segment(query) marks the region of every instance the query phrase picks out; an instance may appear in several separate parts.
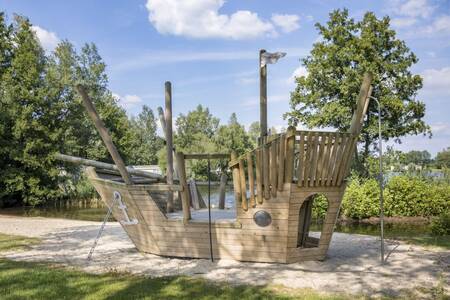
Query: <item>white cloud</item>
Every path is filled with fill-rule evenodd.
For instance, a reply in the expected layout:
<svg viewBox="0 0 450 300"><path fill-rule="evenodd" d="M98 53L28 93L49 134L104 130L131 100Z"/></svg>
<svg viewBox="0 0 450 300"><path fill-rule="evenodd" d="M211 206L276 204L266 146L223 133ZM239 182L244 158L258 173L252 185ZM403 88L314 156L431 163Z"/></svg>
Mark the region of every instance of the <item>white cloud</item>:
<svg viewBox="0 0 450 300"><path fill-rule="evenodd" d="M394 18L391 20L391 24L395 27L399 28L408 27L413 25L418 22L416 18Z"/></svg>
<svg viewBox="0 0 450 300"><path fill-rule="evenodd" d="M435 7L430 4L427 0L408 0L404 1L394 1L392 9L393 13L401 16L412 17L414 18L417 17L427 18L431 15L435 8Z"/></svg>
<svg viewBox="0 0 450 300"><path fill-rule="evenodd" d="M159 33L170 34L195 38L214 38L239 39L244 39L276 35L273 25L260 19L256 13L245 10L241 10L229 15L219 13L219 9L224 5L225 0L198 0L194 1L178 0L148 0L146 6L149 13L149 20Z"/></svg>
<svg viewBox="0 0 450 300"><path fill-rule="evenodd" d="M422 75L424 83L424 90L431 92L445 92L450 94L450 89L449 91L450 83L450 67L445 67L440 69L428 69L422 72L421 76Z"/></svg>
<svg viewBox="0 0 450 300"><path fill-rule="evenodd" d="M274 24L279 27L280 27L283 32L288 33L296 30L301 27L300 26L299 24L300 18L298 15L280 14L273 14L271 19Z"/></svg>
<svg viewBox="0 0 450 300"><path fill-rule="evenodd" d="M113 97L117 99L119 104L125 109L130 109L135 107L143 102L141 97L140 97L136 95L127 95L123 96L123 97L118 94L114 93L112 93Z"/></svg>
<svg viewBox="0 0 450 300"><path fill-rule="evenodd" d="M449 123L439 122L430 125L432 130L433 134L443 134L448 135L450 131L450 125Z"/></svg>
<svg viewBox="0 0 450 300"><path fill-rule="evenodd" d="M34 31L42 46L45 50L50 51L54 50L55 48L58 44L60 40L56 34L56 33L49 31L46 30L36 25L32 26L32 28Z"/></svg>
<svg viewBox="0 0 450 300"><path fill-rule="evenodd" d="M306 69L303 65L300 65L299 67L295 69L291 76L288 80L289 85L290 84L295 83L295 80L297 77L306 76L308 75L308 73Z"/></svg>
<svg viewBox="0 0 450 300"><path fill-rule="evenodd" d="M450 34L450 15L443 15L433 20L431 24L425 27L421 30L421 33L429 35L445 35Z"/></svg>

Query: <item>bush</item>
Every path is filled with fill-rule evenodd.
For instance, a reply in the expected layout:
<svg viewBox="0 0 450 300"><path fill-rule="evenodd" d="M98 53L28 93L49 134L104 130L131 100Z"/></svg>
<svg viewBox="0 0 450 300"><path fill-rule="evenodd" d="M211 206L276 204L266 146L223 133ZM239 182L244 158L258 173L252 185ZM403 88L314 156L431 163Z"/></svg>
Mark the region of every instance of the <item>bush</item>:
<svg viewBox="0 0 450 300"><path fill-rule="evenodd" d="M328 205L328 201L326 197L322 194L317 194L319 195L314 196L314 198L312 210L312 215L313 219L322 220L324 219L327 211Z"/></svg>
<svg viewBox="0 0 450 300"><path fill-rule="evenodd" d="M443 182L438 182L428 181L422 178L405 176L397 176L390 179L384 190L385 216L436 216L450 210L450 185ZM347 217L359 219L366 218L379 215L379 187L378 182L374 179L362 179L354 176L348 185L343 199L342 210L342 214Z"/></svg>
<svg viewBox="0 0 450 300"><path fill-rule="evenodd" d="M431 230L433 235L437 236L441 236L450 235L450 212L447 212L442 214L438 217L434 219L433 220L431 224Z"/></svg>
<svg viewBox="0 0 450 300"><path fill-rule="evenodd" d="M344 195L343 200L341 212L346 217L361 219L379 215L379 187L378 182L374 179L363 180L357 177L353 177L347 187L346 192Z"/></svg>

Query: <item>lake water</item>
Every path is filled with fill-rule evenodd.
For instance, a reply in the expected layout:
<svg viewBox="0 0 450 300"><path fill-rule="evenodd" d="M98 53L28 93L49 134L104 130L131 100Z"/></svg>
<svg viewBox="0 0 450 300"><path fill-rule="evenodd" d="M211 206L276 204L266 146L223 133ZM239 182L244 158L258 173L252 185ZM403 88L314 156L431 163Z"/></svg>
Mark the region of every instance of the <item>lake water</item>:
<svg viewBox="0 0 450 300"><path fill-rule="evenodd" d="M107 211L107 209L101 201L77 203L73 202L57 203L56 205L39 207L22 207L16 208L0 209L0 214L18 216L41 217L45 217L74 219L92 221L102 221ZM407 237L411 237L419 235L429 234L430 230L428 224L417 224L393 223L391 224L385 224L385 236L388 238ZM378 224L338 222L335 230L339 232L372 235L380 235L380 227ZM233 188L227 186L225 208L235 208ZM217 186L212 186L211 191L211 207L218 207L218 202L219 194ZM207 204L208 197L207 186L199 186L199 191ZM311 231L321 231L321 224L314 221L311 225Z"/></svg>

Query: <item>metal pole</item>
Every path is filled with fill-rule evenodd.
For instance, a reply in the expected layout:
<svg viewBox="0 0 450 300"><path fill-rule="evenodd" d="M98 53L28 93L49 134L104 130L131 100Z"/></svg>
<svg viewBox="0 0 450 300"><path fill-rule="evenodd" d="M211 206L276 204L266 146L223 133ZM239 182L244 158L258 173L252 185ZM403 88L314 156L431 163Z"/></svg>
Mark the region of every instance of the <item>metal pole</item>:
<svg viewBox="0 0 450 300"><path fill-rule="evenodd" d="M383 264L385 263L384 230L384 200L383 193L384 187L383 189L384 182L383 177L384 179L383 172L383 162L382 157L383 153L382 148L382 141L381 118L381 105L377 98L370 96L370 98L376 101L378 106L378 124L379 146L379 175L380 197L380 224L381 252L381 263Z"/></svg>
<svg viewBox="0 0 450 300"><path fill-rule="evenodd" d="M172 185L173 183L173 140L172 135L173 137L172 126L172 89L171 84L168 80L165 84L165 114L164 112L166 129L165 130L166 142L167 164L167 184ZM173 212L173 205L174 207L173 198L173 192L168 192L167 197L167 212Z"/></svg>
<svg viewBox="0 0 450 300"><path fill-rule="evenodd" d="M213 254L212 239L211 217L211 187L210 164L210 160L208 157L208 218L209 224L208 222L209 228L209 237L210 249L210 253L211 261L214 262Z"/></svg>

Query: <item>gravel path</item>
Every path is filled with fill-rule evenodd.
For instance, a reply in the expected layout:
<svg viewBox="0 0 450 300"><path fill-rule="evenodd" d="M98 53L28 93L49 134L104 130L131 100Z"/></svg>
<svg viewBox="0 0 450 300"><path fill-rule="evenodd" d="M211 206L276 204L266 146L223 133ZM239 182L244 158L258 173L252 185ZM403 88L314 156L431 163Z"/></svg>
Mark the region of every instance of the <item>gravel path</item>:
<svg viewBox="0 0 450 300"><path fill-rule="evenodd" d="M122 271L153 276L182 275L202 276L208 279L238 283L261 284L278 284L293 288L312 288L319 291L353 293L371 295L399 295L402 291L422 287L430 288L443 279L447 294L449 290L450 252L446 251L402 244L391 243L388 248L395 249L389 257L387 266L379 266L379 239L371 236L335 233L328 254L328 259L323 262L314 261L284 265L280 264L246 263L227 260L221 260L213 263L203 259L181 259L161 257L137 252L135 248L118 223L108 223L91 262L85 260L100 226L100 222L91 222L61 219L0 216L0 232L41 238L44 242L24 252L3 254L8 258L16 260L57 262L79 267L90 272Z"/></svg>

